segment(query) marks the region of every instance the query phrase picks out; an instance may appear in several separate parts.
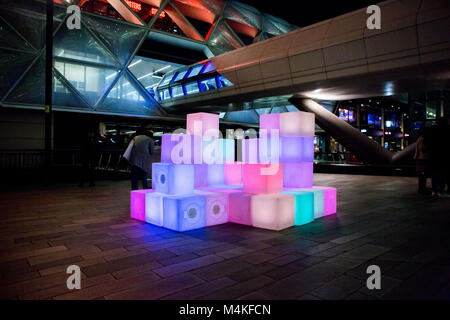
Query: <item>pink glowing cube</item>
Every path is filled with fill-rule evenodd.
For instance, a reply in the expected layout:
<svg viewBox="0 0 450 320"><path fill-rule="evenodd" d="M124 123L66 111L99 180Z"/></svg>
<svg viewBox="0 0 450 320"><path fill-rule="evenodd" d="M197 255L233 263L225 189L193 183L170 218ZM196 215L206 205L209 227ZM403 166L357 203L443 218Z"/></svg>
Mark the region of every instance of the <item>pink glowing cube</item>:
<svg viewBox="0 0 450 320"><path fill-rule="evenodd" d="M313 113L306 112L300 111L295 112L285 112L280 115L280 136L303 136L314 137L315 127L315 117Z"/></svg>
<svg viewBox="0 0 450 320"><path fill-rule="evenodd" d="M236 162L232 163L225 163L224 166L224 172L225 184L230 185L241 185L242 183L242 163L240 162Z"/></svg>
<svg viewBox="0 0 450 320"><path fill-rule="evenodd" d="M135 190L131 191L130 196L130 214L131 218L141 221L145 221L145 208L146 194L151 193L155 192L154 191L153 189L145 189L141 190Z"/></svg>
<svg viewBox="0 0 450 320"><path fill-rule="evenodd" d="M242 140L242 162L254 164L259 162L259 145L258 140L257 138L253 138L251 139L246 139Z"/></svg>
<svg viewBox="0 0 450 320"><path fill-rule="evenodd" d="M252 226L251 211L251 194L246 193L242 192L230 192L228 195L228 218L229 222L245 225Z"/></svg>
<svg viewBox="0 0 450 320"><path fill-rule="evenodd" d="M206 215L206 226L210 226L215 225L226 223L228 222L228 193L222 192L211 192L199 190L196 190L195 193L201 194L205 197L206 203L205 213Z"/></svg>
<svg viewBox="0 0 450 320"><path fill-rule="evenodd" d="M273 131L271 130L278 130L278 135L281 135L279 134L280 128L280 115L282 114L277 113L273 113L271 114L264 114L260 115L260 131L265 130L267 131L267 135L268 137L272 135Z"/></svg>
<svg viewBox="0 0 450 320"><path fill-rule="evenodd" d="M295 196L291 194L263 194L259 195L251 195L251 211L252 223L254 227L262 228L272 230L282 230L294 226L295 220Z"/></svg>
<svg viewBox="0 0 450 320"><path fill-rule="evenodd" d="M243 188L244 192L256 194L263 193L277 193L282 191L283 185L283 164L277 163L270 164L243 164Z"/></svg>
<svg viewBox="0 0 450 320"><path fill-rule="evenodd" d="M217 114L198 112L200 113L195 113L187 114L187 130L191 135L202 136L206 134L210 136L214 136L218 137L219 129L219 115Z"/></svg>
<svg viewBox="0 0 450 320"><path fill-rule="evenodd" d="M310 162L314 161L314 137L280 137L281 149L280 162Z"/></svg>
<svg viewBox="0 0 450 320"><path fill-rule="evenodd" d="M202 163L202 141L201 137L187 134L167 134L162 136L161 143L161 163L182 164L187 164Z"/></svg>
<svg viewBox="0 0 450 320"><path fill-rule="evenodd" d="M334 214L338 211L336 210L337 198L337 192L336 188L330 187L328 187L314 186L313 189L319 189L324 191L324 216L328 216L329 215Z"/></svg>
<svg viewBox="0 0 450 320"><path fill-rule="evenodd" d="M311 188L313 184L313 162L289 162L287 163L283 163L283 187L288 188Z"/></svg>

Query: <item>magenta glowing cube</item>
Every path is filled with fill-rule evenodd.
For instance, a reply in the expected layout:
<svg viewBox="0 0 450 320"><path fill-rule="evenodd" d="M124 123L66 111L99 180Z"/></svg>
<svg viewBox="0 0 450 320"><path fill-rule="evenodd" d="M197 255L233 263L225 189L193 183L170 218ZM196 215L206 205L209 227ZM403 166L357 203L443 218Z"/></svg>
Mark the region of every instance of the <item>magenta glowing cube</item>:
<svg viewBox="0 0 450 320"><path fill-rule="evenodd" d="M242 162L247 163L255 164L259 162L259 149L258 144L259 146L258 140L257 138L254 138L250 139L246 139L242 140Z"/></svg>
<svg viewBox="0 0 450 320"><path fill-rule="evenodd" d="M271 136L272 130L278 130L278 135L281 135L279 134L280 128L280 114L278 113L273 113L271 114L264 114L260 115L260 130L267 130L267 136Z"/></svg>
<svg viewBox="0 0 450 320"><path fill-rule="evenodd" d="M145 222L158 226L163 226L163 210L162 203L164 194L156 192L152 193L146 194L145 207Z"/></svg>
<svg viewBox="0 0 450 320"><path fill-rule="evenodd" d="M228 222L228 194L223 192L210 192L206 191L196 190L195 193L201 194L205 197L206 203L205 211L206 215L206 226L210 226L215 225L226 223Z"/></svg>
<svg viewBox="0 0 450 320"><path fill-rule="evenodd" d="M161 163L182 164L196 164L202 163L202 141L201 137L191 135L187 134L167 134L162 136L161 143Z"/></svg>
<svg viewBox="0 0 450 320"><path fill-rule="evenodd" d="M240 185L243 183L242 176L242 163L240 162L235 162L233 163L225 163L224 166L224 172L225 184L230 185Z"/></svg>
<svg viewBox="0 0 450 320"><path fill-rule="evenodd" d="M201 112L199 113L195 113L187 114L187 131L192 135L200 136L204 136L205 134L218 137L219 129L219 114L205 113Z"/></svg>
<svg viewBox="0 0 450 320"><path fill-rule="evenodd" d="M314 186L313 189L319 189L324 191L324 216L328 216L329 215L334 214L338 211L336 210L337 198L337 192L336 188L328 187Z"/></svg>
<svg viewBox="0 0 450 320"><path fill-rule="evenodd" d="M257 194L262 193L277 193L282 191L283 185L283 164L277 163L270 164L243 164L243 188L244 192L249 193Z"/></svg>
<svg viewBox="0 0 450 320"><path fill-rule="evenodd" d="M155 191L152 189L144 189L142 190L135 190L131 191L130 196L130 214L131 218L141 221L145 221L145 204L146 194L152 193Z"/></svg>
<svg viewBox="0 0 450 320"><path fill-rule="evenodd" d="M255 227L279 231L294 226L295 220L295 199L294 195L288 194L263 194L259 195L251 195L251 209L252 225Z"/></svg>
<svg viewBox="0 0 450 320"><path fill-rule="evenodd" d="M311 188L313 184L313 162L289 162L287 163L283 163L283 187L288 188Z"/></svg>
<svg viewBox="0 0 450 320"><path fill-rule="evenodd" d="M281 143L281 151L280 162L310 162L314 161L314 137L280 137Z"/></svg>
<svg viewBox="0 0 450 320"><path fill-rule="evenodd" d="M280 136L303 136L314 137L315 127L315 118L314 114L309 112L298 111L296 112L285 112L280 115Z"/></svg>
<svg viewBox="0 0 450 320"><path fill-rule="evenodd" d="M206 164L194 164L194 188L208 186L208 165Z"/></svg>
<svg viewBox="0 0 450 320"><path fill-rule="evenodd" d="M251 211L251 194L246 193L242 192L232 192L228 194L228 216L229 222L245 225L252 226Z"/></svg>

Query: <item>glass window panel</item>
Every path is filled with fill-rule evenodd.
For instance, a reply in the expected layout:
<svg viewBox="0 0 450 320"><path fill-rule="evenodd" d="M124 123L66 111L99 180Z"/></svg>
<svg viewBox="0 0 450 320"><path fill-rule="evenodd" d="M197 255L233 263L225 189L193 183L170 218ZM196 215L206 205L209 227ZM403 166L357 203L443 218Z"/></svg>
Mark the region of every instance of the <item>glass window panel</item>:
<svg viewBox="0 0 450 320"><path fill-rule="evenodd" d="M117 76L117 71L113 69L103 68L83 65L81 64L55 60L55 67L73 86L87 100L91 106L95 105L99 99Z"/></svg>
<svg viewBox="0 0 450 320"><path fill-rule="evenodd" d="M215 68L212 62L210 61L208 61L205 65L205 66L202 70L201 72L202 74L210 72L215 70Z"/></svg>
<svg viewBox="0 0 450 320"><path fill-rule="evenodd" d="M190 70L189 74L188 74L187 78L197 76L203 67L205 65L201 64L199 65L193 66Z"/></svg>
<svg viewBox="0 0 450 320"><path fill-rule="evenodd" d="M162 101L166 100L171 98L169 89L167 88L161 91L158 91L159 100Z"/></svg>
<svg viewBox="0 0 450 320"><path fill-rule="evenodd" d="M53 104L59 108L78 109L87 109L90 107L84 102L64 84L54 76L53 83L54 87L53 92Z"/></svg>
<svg viewBox="0 0 450 320"><path fill-rule="evenodd" d="M0 59L1 63L0 74L0 100L6 92L13 86L26 69L32 62L35 58L35 54L16 51L2 50L0 48ZM1 34L1 26L0 28L0 36Z"/></svg>
<svg viewBox="0 0 450 320"><path fill-rule="evenodd" d="M217 78L219 86L219 88L227 87L232 86L233 86L233 83L227 79L223 76L222 75L218 75Z"/></svg>
<svg viewBox="0 0 450 320"><path fill-rule="evenodd" d="M165 76L164 77L160 84L161 85L166 85L170 82L173 77L173 75L175 74L171 73L169 74L168 74Z"/></svg>
<svg viewBox="0 0 450 320"><path fill-rule="evenodd" d="M200 83L200 90L201 92L206 91L217 89L217 86L215 78L210 78L202 80L198 83Z"/></svg>
<svg viewBox="0 0 450 320"><path fill-rule="evenodd" d="M175 98L181 96L185 95L184 94L183 89L181 85L178 85L171 88L172 93L172 97Z"/></svg>
<svg viewBox="0 0 450 320"><path fill-rule="evenodd" d="M183 79L186 74L188 70L184 70L179 72L178 72L175 77L174 76L173 82L178 81Z"/></svg>
<svg viewBox="0 0 450 320"><path fill-rule="evenodd" d="M185 84L185 90L187 95L194 94L199 92L199 87L197 81Z"/></svg>

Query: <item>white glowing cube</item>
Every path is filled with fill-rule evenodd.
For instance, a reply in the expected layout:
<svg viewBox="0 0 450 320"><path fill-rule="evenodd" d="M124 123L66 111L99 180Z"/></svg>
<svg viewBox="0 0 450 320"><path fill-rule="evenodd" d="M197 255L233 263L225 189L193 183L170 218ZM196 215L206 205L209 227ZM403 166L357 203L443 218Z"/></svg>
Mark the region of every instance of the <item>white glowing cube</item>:
<svg viewBox="0 0 450 320"><path fill-rule="evenodd" d="M163 196L163 227L176 231L186 231L206 227L205 203L205 199L204 195L194 194L189 195L179 196Z"/></svg>
<svg viewBox="0 0 450 320"><path fill-rule="evenodd" d="M224 183L224 164L209 164L211 165L207 165L208 174L207 178L209 187L210 186L219 185L223 185Z"/></svg>
<svg viewBox="0 0 450 320"><path fill-rule="evenodd" d="M206 202L205 212L206 214L206 226L210 226L215 225L226 223L228 222L228 194L223 192L212 192L197 190L194 192L196 193L204 195Z"/></svg>
<svg viewBox="0 0 450 320"><path fill-rule="evenodd" d="M204 164L194 164L194 186L195 188L207 186L208 184L208 165Z"/></svg>
<svg viewBox="0 0 450 320"><path fill-rule="evenodd" d="M145 221L154 225L159 226L163 226L163 212L162 201L164 194L155 192L156 193L150 193L146 194L145 201Z"/></svg>
<svg viewBox="0 0 450 320"><path fill-rule="evenodd" d="M187 114L187 130L191 135L202 136L209 135L218 137L219 127L219 114L205 113L201 112L199 113L195 113Z"/></svg>
<svg viewBox="0 0 450 320"><path fill-rule="evenodd" d="M225 184L230 185L240 185L243 183L242 176L242 163L240 162L235 162L233 163L225 163L224 166L224 174Z"/></svg>
<svg viewBox="0 0 450 320"><path fill-rule="evenodd" d="M153 163L152 168L152 179L154 183L154 187L156 192L163 193L171 195L176 195L189 194L193 192L194 188L194 165L181 164L177 165L176 164L160 163Z"/></svg>
<svg viewBox="0 0 450 320"><path fill-rule="evenodd" d="M294 226L295 220L295 199L294 195L288 194L263 194L259 195L251 195L251 210L252 226L272 230L282 230Z"/></svg>
<svg viewBox="0 0 450 320"><path fill-rule="evenodd" d="M315 127L315 118L314 114L309 112L298 111L296 112L285 112L280 115L280 136L301 136L314 137Z"/></svg>
<svg viewBox="0 0 450 320"><path fill-rule="evenodd" d="M322 218L324 215L324 191L323 189L311 188L287 188L284 190L289 191L297 191L310 192L314 193L314 219Z"/></svg>

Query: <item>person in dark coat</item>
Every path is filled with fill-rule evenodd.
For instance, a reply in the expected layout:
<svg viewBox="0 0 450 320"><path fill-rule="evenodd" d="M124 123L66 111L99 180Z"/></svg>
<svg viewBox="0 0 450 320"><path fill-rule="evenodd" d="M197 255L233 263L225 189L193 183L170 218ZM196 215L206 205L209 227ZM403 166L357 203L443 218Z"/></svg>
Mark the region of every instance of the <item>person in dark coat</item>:
<svg viewBox="0 0 450 320"><path fill-rule="evenodd" d="M83 142L81 149L81 162L82 166L81 169L80 182L80 186L83 187L87 179L90 186L95 186L95 164L97 157L97 146L95 134L94 130L88 130Z"/></svg>
<svg viewBox="0 0 450 320"><path fill-rule="evenodd" d="M136 136L133 138L134 144L130 155L131 173L131 180L132 190L136 190L139 189L139 181L141 181L143 189L148 189L148 173L151 172L152 159L154 144L153 140L150 133L143 128L139 128L136 132Z"/></svg>

